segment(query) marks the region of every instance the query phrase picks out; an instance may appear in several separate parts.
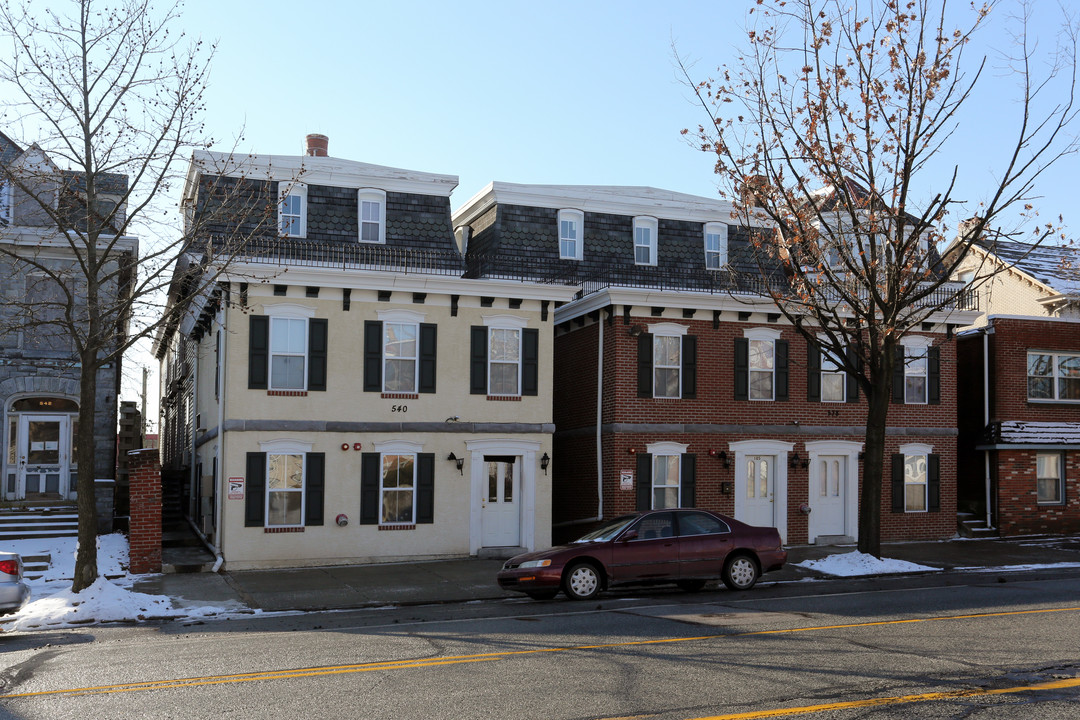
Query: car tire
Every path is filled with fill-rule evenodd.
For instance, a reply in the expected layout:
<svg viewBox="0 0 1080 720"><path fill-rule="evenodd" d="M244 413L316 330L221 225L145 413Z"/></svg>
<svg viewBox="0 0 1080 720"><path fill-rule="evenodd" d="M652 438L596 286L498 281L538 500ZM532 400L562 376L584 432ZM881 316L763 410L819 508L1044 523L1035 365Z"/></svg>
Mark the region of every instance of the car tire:
<svg viewBox="0 0 1080 720"><path fill-rule="evenodd" d="M569 567L563 577L563 590L568 597L573 600L588 600L594 597L599 592L602 583L600 573L595 565L589 562L579 562Z"/></svg>
<svg viewBox="0 0 1080 720"><path fill-rule="evenodd" d="M751 589L757 581L760 575L760 569L756 559L746 554L738 554L730 557L725 563L722 575L723 582L730 589L736 591L743 591Z"/></svg>
<svg viewBox="0 0 1080 720"><path fill-rule="evenodd" d="M706 580L696 579L690 580L682 580L675 582L678 588L686 592L697 592L703 589L706 584Z"/></svg>
<svg viewBox="0 0 1080 720"><path fill-rule="evenodd" d="M557 594L558 590L546 590L544 591L532 591L526 592L527 596L534 600L543 601L552 600Z"/></svg>

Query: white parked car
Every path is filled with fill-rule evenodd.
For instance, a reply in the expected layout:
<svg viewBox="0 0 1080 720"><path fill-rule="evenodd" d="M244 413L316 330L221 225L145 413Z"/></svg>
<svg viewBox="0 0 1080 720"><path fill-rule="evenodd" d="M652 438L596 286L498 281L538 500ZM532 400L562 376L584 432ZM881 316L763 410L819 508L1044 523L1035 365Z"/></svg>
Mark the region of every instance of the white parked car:
<svg viewBox="0 0 1080 720"><path fill-rule="evenodd" d="M30 596L30 589L23 580L23 564L20 555L7 552L0 552L0 614L4 614L18 611L27 601Z"/></svg>

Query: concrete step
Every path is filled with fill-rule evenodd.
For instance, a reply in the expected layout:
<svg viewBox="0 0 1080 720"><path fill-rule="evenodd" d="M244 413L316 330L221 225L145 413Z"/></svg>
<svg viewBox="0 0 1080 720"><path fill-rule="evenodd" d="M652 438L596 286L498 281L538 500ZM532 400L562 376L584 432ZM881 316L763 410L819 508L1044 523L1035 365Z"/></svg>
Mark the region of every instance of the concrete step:
<svg viewBox="0 0 1080 720"><path fill-rule="evenodd" d="M30 580L35 580L41 578L49 568L51 564L51 556L47 554L42 555L31 555L23 556L23 564L24 578Z"/></svg>
<svg viewBox="0 0 1080 720"><path fill-rule="evenodd" d="M961 537L972 538L991 538L999 536L998 530L990 526L986 523L985 517L981 517L971 513L957 513L957 527L958 533Z"/></svg>
<svg viewBox="0 0 1080 720"><path fill-rule="evenodd" d="M34 538L76 537L78 532L78 515L71 506L61 506L59 507L43 507L9 508L0 511L0 542L5 541Z"/></svg>

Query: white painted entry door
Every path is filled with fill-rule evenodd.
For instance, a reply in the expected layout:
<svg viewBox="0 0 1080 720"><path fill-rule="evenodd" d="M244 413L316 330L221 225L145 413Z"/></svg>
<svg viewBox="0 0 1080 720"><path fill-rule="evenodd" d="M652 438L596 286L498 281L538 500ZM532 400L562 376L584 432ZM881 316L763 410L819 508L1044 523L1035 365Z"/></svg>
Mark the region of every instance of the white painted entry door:
<svg viewBox="0 0 1080 720"><path fill-rule="evenodd" d="M754 526L775 526L774 503L776 464L776 455L747 455L745 459L745 501L743 505L744 513L740 520Z"/></svg>
<svg viewBox="0 0 1080 720"><path fill-rule="evenodd" d="M811 512L810 523L813 530L810 539L811 543L818 535L847 535L845 515L848 455L820 455L815 460L811 471L809 501Z"/></svg>
<svg viewBox="0 0 1080 720"><path fill-rule="evenodd" d="M520 481L520 465L519 458L512 456L484 456L484 485L482 501L481 520L482 529L481 542L484 547L518 547L520 543L521 522Z"/></svg>
<svg viewBox="0 0 1080 720"><path fill-rule="evenodd" d="M69 418L64 415L49 415L27 414L21 416L18 432L17 473L15 499L37 499L45 497L66 497L68 490L68 457L71 444Z"/></svg>

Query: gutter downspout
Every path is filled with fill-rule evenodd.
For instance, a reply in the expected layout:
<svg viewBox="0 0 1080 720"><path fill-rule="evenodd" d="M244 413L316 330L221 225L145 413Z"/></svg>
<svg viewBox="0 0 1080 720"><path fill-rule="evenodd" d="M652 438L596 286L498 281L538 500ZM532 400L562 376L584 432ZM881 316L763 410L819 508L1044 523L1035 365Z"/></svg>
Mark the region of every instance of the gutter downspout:
<svg viewBox="0 0 1080 720"><path fill-rule="evenodd" d="M603 470L602 447L602 409L603 397L604 327L602 312L597 323L599 327L598 340L597 406L596 415L596 452L597 474L597 505L596 520L603 519Z"/></svg>
<svg viewBox="0 0 1080 720"><path fill-rule="evenodd" d="M990 417L989 390L989 361L988 344L989 328L983 330L983 349L984 371L983 383L984 403L984 428L989 427ZM991 494L991 473L990 450L984 450L984 472L985 484L986 524L988 528L992 527Z"/></svg>
<svg viewBox="0 0 1080 720"><path fill-rule="evenodd" d="M223 479L225 475L223 461L223 448L225 441L224 418L224 407L227 396L226 378L228 337L227 324L229 303L222 303L220 311L219 333L222 339L217 371L219 375L218 420L218 441L216 445L217 467L217 476L212 480L215 484L214 501L214 524L215 538L220 545L223 533L221 525L222 501L225 484ZM224 562L223 551L213 547L217 559L212 571L217 573ZM229 286L230 294L232 289L230 281Z"/></svg>

